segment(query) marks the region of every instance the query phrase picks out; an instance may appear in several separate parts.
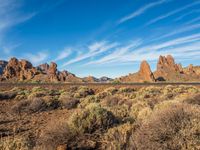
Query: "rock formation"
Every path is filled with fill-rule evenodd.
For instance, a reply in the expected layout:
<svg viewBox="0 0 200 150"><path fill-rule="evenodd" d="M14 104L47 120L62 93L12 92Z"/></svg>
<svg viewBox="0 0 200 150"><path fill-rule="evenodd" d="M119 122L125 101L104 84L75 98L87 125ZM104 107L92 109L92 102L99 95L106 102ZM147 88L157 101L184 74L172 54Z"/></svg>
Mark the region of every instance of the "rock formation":
<svg viewBox="0 0 200 150"><path fill-rule="evenodd" d="M4 74L3 73L4 68L5 68L8 63L7 61L0 61L0 75Z"/></svg>
<svg viewBox="0 0 200 150"><path fill-rule="evenodd" d="M191 64L189 67L185 68L183 68L181 64L176 64L174 58L170 55L166 56L160 56L157 65L157 69L154 73L154 77L155 76L157 81L173 81L178 82L183 81L181 82L188 81L196 81L200 79L200 77L196 74L193 66Z"/></svg>
<svg viewBox="0 0 200 150"><path fill-rule="evenodd" d="M3 73L3 77L7 80L12 79L17 81L18 80L28 80L32 79L37 72L36 68L33 67L31 63L25 60L23 60L19 61L19 60L15 58L11 58L8 63L4 69Z"/></svg>
<svg viewBox="0 0 200 150"><path fill-rule="evenodd" d="M131 74L130 74L127 76L126 76L119 78L119 81L124 82L155 82L155 78L152 72L148 63L146 62L148 61L142 61L141 66L140 64L140 69L137 73Z"/></svg>
<svg viewBox="0 0 200 150"><path fill-rule="evenodd" d="M144 81L153 82L155 81L155 78L152 72L148 63L146 62L148 61L142 61L141 66L140 64L140 69L138 73L139 75Z"/></svg>
<svg viewBox="0 0 200 150"><path fill-rule="evenodd" d="M4 63L1 61L2 63L0 63L1 67L2 71L3 70L0 80L1 78L1 81L32 81L51 82L56 82L60 81L65 82L81 82L81 79L70 73L66 71L60 72L57 69L57 64L53 62L50 65L46 64L39 65L38 67L33 67L33 65L29 62L26 60L19 60L15 58L11 58L8 63Z"/></svg>

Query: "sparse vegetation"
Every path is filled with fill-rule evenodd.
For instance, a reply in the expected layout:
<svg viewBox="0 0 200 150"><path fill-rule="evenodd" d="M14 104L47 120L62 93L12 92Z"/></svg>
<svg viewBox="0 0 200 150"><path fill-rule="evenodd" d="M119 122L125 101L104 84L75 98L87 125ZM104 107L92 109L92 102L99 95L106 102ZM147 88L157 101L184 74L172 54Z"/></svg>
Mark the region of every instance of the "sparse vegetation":
<svg viewBox="0 0 200 150"><path fill-rule="evenodd" d="M0 120L0 134L3 139L0 144L0 149L5 150L19 149L32 150L79 149L131 149L135 150L152 149L167 149L171 150L178 149L199 149L200 121L200 103L199 88L192 86L169 86L157 87L153 86L137 88L123 87L118 88L114 87L110 87L98 89L91 87L84 87L72 86L72 87L60 89L50 89L38 87L30 89L26 88L14 88L11 90L4 90L0 92L3 98L0 102L0 109L2 113ZM29 135L32 142L31 147L29 141L24 138L24 134ZM13 127L15 130L14 135L17 139L13 137Z"/></svg>

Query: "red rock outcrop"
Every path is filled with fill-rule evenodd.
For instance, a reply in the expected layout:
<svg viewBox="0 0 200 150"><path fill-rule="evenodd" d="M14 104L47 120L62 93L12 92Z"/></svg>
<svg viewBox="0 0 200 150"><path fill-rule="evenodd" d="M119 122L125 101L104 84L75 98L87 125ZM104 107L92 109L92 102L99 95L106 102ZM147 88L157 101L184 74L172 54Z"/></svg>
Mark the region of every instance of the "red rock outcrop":
<svg viewBox="0 0 200 150"><path fill-rule="evenodd" d="M25 60L23 60L19 61L19 60L15 58L11 58L10 60L4 69L3 73L3 77L8 80L10 79L19 80L29 80L33 78L37 71L32 65L31 63Z"/></svg>
<svg viewBox="0 0 200 150"><path fill-rule="evenodd" d="M141 63L139 72L132 74L130 74L127 76L122 77L118 79L119 81L124 82L155 82L155 78L148 63L146 62L148 61L142 61L142 63Z"/></svg>
<svg viewBox="0 0 200 150"><path fill-rule="evenodd" d="M153 82L155 81L155 78L148 63L146 62L148 61L142 61L141 66L140 64L140 69L138 73L139 75L144 81Z"/></svg>
<svg viewBox="0 0 200 150"><path fill-rule="evenodd" d="M181 64L176 64L173 57L170 55L166 56L160 56L157 65L157 69L154 73L154 77L155 76L157 81L173 81L177 82L192 81L196 81L200 79L200 77L196 74L193 66L191 64L189 67L185 68L183 68Z"/></svg>
<svg viewBox="0 0 200 150"><path fill-rule="evenodd" d="M0 60L0 75L4 74L3 73L4 68L5 68L8 63L7 61Z"/></svg>
<svg viewBox="0 0 200 150"><path fill-rule="evenodd" d="M49 78L50 76L50 81L58 81L57 70L57 64L53 62L52 61L48 70Z"/></svg>

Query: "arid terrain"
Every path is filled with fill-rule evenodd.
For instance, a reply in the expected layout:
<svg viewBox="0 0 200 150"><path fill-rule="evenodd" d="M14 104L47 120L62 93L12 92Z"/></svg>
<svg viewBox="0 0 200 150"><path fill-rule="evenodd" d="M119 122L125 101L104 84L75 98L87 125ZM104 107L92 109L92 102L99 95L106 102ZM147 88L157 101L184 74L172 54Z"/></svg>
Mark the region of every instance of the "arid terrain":
<svg viewBox="0 0 200 150"><path fill-rule="evenodd" d="M22 87L0 87L0 133L1 137L0 150L54 150L79 149L108 149L119 150L123 149L132 150L185 150L196 150L200 149L200 86L195 86L183 85L149 86L141 87L120 85L114 86L102 86L75 86L55 87L51 86L45 87L36 87L32 86Z"/></svg>
<svg viewBox="0 0 200 150"><path fill-rule="evenodd" d="M194 66L191 64L187 67L182 67L182 65L176 63L174 59L170 54L166 56L160 56L157 65L157 69L153 72L150 67L147 61L142 61L140 65L139 71L135 73L130 73L129 75L120 77L113 79L105 76L100 78L96 78L92 76L85 77L81 78L65 70L63 71L58 71L56 62L51 62L50 65L46 63L35 67L29 61L25 60L19 60L16 58L11 58L8 62L6 61L0 60L0 82L8 82L39 83L50 83L54 82L61 83L65 82L68 83L107 83L125 83L138 82L142 83L153 82L196 82L200 81L200 66Z"/></svg>

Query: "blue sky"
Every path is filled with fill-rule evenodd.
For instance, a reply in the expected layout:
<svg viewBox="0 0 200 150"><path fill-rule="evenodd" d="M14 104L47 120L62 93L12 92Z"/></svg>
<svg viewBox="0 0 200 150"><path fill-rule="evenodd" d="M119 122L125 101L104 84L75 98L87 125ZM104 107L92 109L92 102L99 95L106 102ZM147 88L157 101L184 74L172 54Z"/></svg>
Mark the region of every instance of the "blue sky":
<svg viewBox="0 0 200 150"><path fill-rule="evenodd" d="M60 70L67 70L81 77L91 75L98 77L105 76L116 77L137 71L139 67L140 62L145 59L150 63L152 70L155 70L157 58L161 55L171 54L184 66L189 64L200 65L199 59L200 53L200 0L41 0L0 0L0 59L8 60L11 57L23 58L29 60L35 65L47 62L55 61L58 65Z"/></svg>

